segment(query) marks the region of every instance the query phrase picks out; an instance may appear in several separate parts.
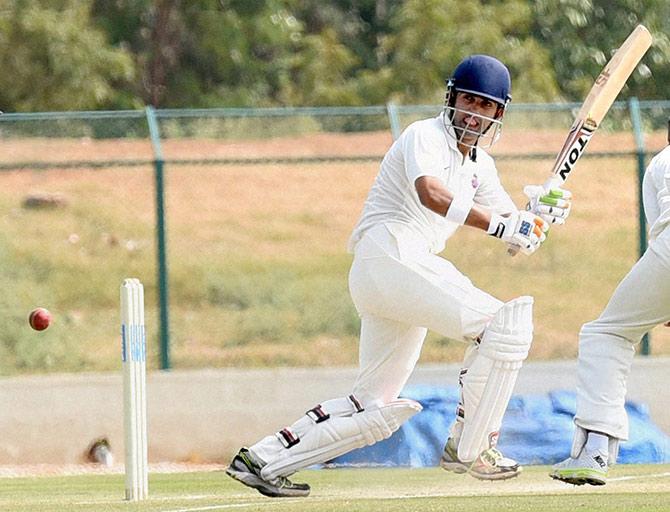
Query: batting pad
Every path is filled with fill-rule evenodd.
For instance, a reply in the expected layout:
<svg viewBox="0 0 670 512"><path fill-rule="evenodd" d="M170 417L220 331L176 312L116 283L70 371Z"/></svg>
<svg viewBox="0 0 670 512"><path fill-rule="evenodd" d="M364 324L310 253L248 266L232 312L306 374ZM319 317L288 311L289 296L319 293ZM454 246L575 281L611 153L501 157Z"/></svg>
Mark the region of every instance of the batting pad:
<svg viewBox="0 0 670 512"><path fill-rule="evenodd" d="M328 400L307 411L305 415L292 424L277 432L264 438L249 448L262 460L269 463L278 459L289 448L296 444L317 424L335 417L348 417L363 410L357 398L353 394L345 397Z"/></svg>
<svg viewBox="0 0 670 512"><path fill-rule="evenodd" d="M482 338L478 353L464 378L463 386L464 426L458 449L459 460L469 462L475 460L483 450L496 445L498 433L520 369L528 354L532 340L533 329L532 320L533 298L524 296L505 303L488 326Z"/></svg>
<svg viewBox="0 0 670 512"><path fill-rule="evenodd" d="M280 476L288 476L299 470L314 464L325 462L350 451L388 438L406 421L422 409L420 403L406 399L398 399L378 408L365 410L348 417L331 417L326 421L316 424L306 432L299 442L279 453L277 458L266 464L261 471L262 478L271 481Z"/></svg>

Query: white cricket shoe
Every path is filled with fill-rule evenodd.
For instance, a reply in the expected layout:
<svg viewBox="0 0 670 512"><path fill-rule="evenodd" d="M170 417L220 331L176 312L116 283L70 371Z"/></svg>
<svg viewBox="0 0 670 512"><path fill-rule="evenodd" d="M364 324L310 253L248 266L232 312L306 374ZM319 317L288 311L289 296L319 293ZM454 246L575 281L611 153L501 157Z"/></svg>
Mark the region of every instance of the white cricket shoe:
<svg viewBox="0 0 670 512"><path fill-rule="evenodd" d="M598 450L590 451L583 449L578 458L569 458L553 466L553 470L550 474L551 478L575 485L581 485L588 484L596 486L606 484L606 479L608 471L607 453Z"/></svg>
<svg viewBox="0 0 670 512"><path fill-rule="evenodd" d="M443 469L457 473L468 473L474 477L483 480L501 480L513 478L517 476L521 473L522 469L517 462L512 459L505 457L495 448L490 448L482 452L473 463L468 463L461 461L458 457L456 444L453 438L449 438L446 444L440 461L440 465Z"/></svg>

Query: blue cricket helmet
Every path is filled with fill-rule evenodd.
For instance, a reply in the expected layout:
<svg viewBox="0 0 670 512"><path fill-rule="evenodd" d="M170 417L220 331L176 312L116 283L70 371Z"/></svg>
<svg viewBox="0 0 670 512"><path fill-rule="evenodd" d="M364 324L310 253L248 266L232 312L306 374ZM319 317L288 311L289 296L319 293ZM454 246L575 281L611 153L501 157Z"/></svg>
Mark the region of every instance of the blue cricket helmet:
<svg viewBox="0 0 670 512"><path fill-rule="evenodd" d="M505 65L497 59L489 55L476 54L465 58L455 69L452 77L448 81L448 88L456 91L472 93L492 100L505 107L511 100L511 80L509 71Z"/></svg>

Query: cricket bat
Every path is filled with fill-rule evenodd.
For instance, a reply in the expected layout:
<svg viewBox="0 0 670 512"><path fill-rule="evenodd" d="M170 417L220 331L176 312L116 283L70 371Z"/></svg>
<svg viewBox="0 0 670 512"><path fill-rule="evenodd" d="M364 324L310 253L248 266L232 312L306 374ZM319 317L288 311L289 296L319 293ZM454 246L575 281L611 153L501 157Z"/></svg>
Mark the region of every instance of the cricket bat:
<svg viewBox="0 0 670 512"><path fill-rule="evenodd" d="M642 25L638 25L619 48L597 78L579 111L551 170L551 176L544 184L545 191L559 187L566 181L585 149L589 141L610 108L629 77L651 45L652 37L649 31Z"/></svg>
<svg viewBox="0 0 670 512"><path fill-rule="evenodd" d="M582 105L571 127L563 146L558 155L551 170L551 174L543 186L546 191L560 187L565 183L594 133L597 129L629 77L651 45L652 37L647 28L642 25L638 25L618 49L596 79L594 84ZM513 246L508 249L509 254L513 256L518 252L518 248Z"/></svg>

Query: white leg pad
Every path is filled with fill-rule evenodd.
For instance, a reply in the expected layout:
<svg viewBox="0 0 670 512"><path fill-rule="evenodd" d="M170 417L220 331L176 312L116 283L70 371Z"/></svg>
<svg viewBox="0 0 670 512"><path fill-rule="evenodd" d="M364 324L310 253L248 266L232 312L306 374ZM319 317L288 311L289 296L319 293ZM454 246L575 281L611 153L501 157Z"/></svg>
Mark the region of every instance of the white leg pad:
<svg viewBox="0 0 670 512"><path fill-rule="evenodd" d="M316 425L333 417L344 417L352 415L364 409L354 395L328 400L307 411L303 416L291 425L275 433L265 437L249 448L259 458L266 462L273 461L300 439L305 436L308 431Z"/></svg>
<svg viewBox="0 0 670 512"><path fill-rule="evenodd" d="M398 399L378 408L367 409L347 417L332 417L313 426L293 445L279 453L277 457L265 465L260 473L263 478L270 481L280 476L288 476L310 465L325 462L357 448L373 444L389 437L407 420L422 409L420 404L412 400Z"/></svg>
<svg viewBox="0 0 670 512"><path fill-rule="evenodd" d="M477 356L464 377L463 390L464 422L463 431L458 448L458 456L463 461L469 462L477 458L482 451L496 444L498 433L520 369L527 356L531 345L533 332L532 317L533 298L525 296L513 300L503 305L487 328L482 338Z"/></svg>

